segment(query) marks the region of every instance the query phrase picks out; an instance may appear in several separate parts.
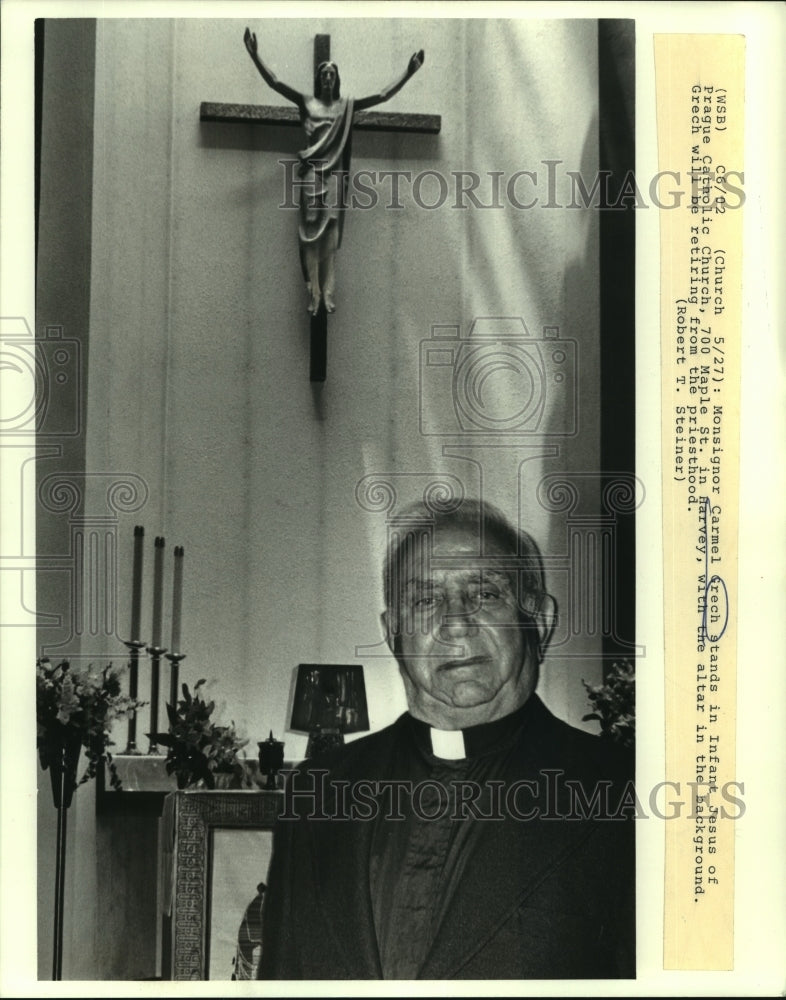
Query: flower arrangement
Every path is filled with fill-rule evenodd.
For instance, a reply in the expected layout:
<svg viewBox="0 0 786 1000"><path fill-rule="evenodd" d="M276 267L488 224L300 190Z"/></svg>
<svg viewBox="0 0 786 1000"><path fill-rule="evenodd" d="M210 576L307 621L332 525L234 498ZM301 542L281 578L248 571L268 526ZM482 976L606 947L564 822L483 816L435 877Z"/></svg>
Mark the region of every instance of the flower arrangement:
<svg viewBox="0 0 786 1000"><path fill-rule="evenodd" d="M92 665L74 668L66 659L53 666L48 658L40 658L36 665L37 748L43 769L51 766L54 780L55 771L62 768L63 748L70 748L75 769L80 747L85 747L87 766L78 784L83 784L95 776L101 763L108 766L112 788L120 791L121 783L108 748L114 744L109 731L117 719L127 718L144 704L122 693L120 678L124 668L115 668L110 664L98 671ZM72 786L66 797L70 803L70 794L77 785L74 774L71 779Z"/></svg>
<svg viewBox="0 0 786 1000"><path fill-rule="evenodd" d="M600 723L602 736L615 741L626 747L634 746L635 730L635 677L633 664L628 659L613 663L602 685L593 686L582 680L594 711L582 717L584 721L595 720Z"/></svg>
<svg viewBox="0 0 786 1000"><path fill-rule="evenodd" d="M243 762L236 754L249 740L240 739L232 722L229 726L219 726L210 718L216 706L214 701L205 701L201 690L206 680L198 680L192 695L186 683L182 685L183 698L174 705L166 704L170 726L169 732L152 735L157 744L167 747L166 768L168 774L175 774L180 789L202 782L208 789L216 788L216 775L228 775L235 786L239 787L244 783L245 769Z"/></svg>

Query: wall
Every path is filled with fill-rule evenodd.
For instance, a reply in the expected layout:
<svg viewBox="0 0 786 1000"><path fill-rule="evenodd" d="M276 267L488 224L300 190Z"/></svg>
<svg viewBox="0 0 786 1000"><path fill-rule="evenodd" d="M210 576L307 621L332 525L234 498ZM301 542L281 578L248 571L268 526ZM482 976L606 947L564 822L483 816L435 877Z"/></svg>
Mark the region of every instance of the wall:
<svg viewBox="0 0 786 1000"><path fill-rule="evenodd" d="M38 640L53 661L79 654L81 627L76 598L76 566L73 548L75 521L84 519L88 351L90 317L91 219L93 156L93 107L96 24L91 19L47 20L41 81L41 172L39 242L36 264L36 337L42 341L48 392L39 423L36 443L35 486L43 500L37 506L35 524L37 563L35 598L28 605L38 610ZM94 938L94 906L84 906L84 899L95 895L96 871L88 862L96 838L92 788L80 788L77 805L69 811L66 863L65 928L66 970L71 956L89 954L83 943ZM52 971L52 932L54 897L56 819L49 775L39 770L37 810L38 844L38 976L49 979ZM57 499L64 481L78 484L79 499L65 511Z"/></svg>

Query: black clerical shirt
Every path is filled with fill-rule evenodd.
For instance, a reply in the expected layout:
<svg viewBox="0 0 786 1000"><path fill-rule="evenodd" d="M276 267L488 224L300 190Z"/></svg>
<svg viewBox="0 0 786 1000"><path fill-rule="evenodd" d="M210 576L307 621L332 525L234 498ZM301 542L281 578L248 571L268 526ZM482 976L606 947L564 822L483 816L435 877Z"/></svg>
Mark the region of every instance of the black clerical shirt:
<svg viewBox="0 0 786 1000"><path fill-rule="evenodd" d="M375 925L384 979L415 979L419 973L481 831L482 817L490 814L493 781L499 781L532 707L530 702L502 719L463 730L455 735L460 745L463 738L463 757L447 760L435 754L442 742L431 727L409 715L406 720L411 738L398 741L391 771L402 780L399 795L387 801L378 818L373 841L370 865L370 881Z"/></svg>

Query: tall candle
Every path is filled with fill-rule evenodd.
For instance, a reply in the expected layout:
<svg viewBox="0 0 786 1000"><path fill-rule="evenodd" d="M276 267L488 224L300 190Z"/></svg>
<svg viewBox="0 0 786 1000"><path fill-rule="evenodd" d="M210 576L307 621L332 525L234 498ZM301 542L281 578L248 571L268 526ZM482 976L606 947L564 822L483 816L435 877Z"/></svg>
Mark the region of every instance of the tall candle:
<svg viewBox="0 0 786 1000"><path fill-rule="evenodd" d="M181 653L181 630L182 608L183 574L184 547L176 546L174 550L174 576L173 591L172 632L170 653Z"/></svg>
<svg viewBox="0 0 786 1000"><path fill-rule="evenodd" d="M130 635L131 641L139 641L141 628L142 575L143 569L144 541L144 527L135 525L134 533L133 573L132 580L132 601Z"/></svg>
<svg viewBox="0 0 786 1000"><path fill-rule="evenodd" d="M163 574L164 566L163 562L165 541L164 537L155 537L154 568L153 605L152 628L152 647L161 648L162 634L163 589Z"/></svg>

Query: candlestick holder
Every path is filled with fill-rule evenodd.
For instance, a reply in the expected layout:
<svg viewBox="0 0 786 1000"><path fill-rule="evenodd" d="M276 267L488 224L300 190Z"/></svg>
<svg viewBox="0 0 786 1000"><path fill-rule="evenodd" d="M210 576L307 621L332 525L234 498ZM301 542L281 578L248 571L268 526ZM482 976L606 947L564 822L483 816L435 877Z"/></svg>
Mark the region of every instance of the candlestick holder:
<svg viewBox="0 0 786 1000"><path fill-rule="evenodd" d="M137 698L138 688L138 664L140 652L146 645L144 641L136 640L124 640L124 643L129 650L129 697L135 702ZM128 727L128 742L124 754L131 755L137 755L141 753L138 749L136 743L136 711L129 716Z"/></svg>
<svg viewBox="0 0 786 1000"><path fill-rule="evenodd" d="M258 742L260 772L266 776L265 790L276 790L278 786L278 772L284 765L284 742L274 739L271 729L268 740Z"/></svg>
<svg viewBox="0 0 786 1000"><path fill-rule="evenodd" d="M179 686L179 663L186 658L186 654L182 653L167 652L166 657L170 662L170 695L169 702L176 711L177 706Z"/></svg>
<svg viewBox="0 0 786 1000"><path fill-rule="evenodd" d="M151 658L151 688L150 731L150 743L148 752L151 756L158 754L158 747L156 737L158 730L158 717L160 674L160 659L166 652L166 648L154 646L147 647L147 651Z"/></svg>

